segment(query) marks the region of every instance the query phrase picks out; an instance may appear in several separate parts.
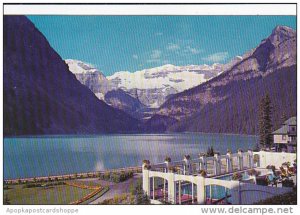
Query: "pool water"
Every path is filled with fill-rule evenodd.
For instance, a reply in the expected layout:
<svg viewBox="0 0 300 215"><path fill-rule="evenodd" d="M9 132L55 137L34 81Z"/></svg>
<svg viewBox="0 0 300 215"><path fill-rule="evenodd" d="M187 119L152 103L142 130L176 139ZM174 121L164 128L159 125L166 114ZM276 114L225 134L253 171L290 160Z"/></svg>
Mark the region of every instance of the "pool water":
<svg viewBox="0 0 300 215"><path fill-rule="evenodd" d="M209 199L221 199L231 194L230 189L226 188L222 186L214 185L210 185L212 186L206 186L206 198ZM183 185L182 186L182 194L192 195L192 188L190 182L189 184ZM229 181L233 179L232 178L233 174L229 174L221 176L220 176L215 179L217 179ZM248 180L250 177L247 172L246 170L245 172L241 172L242 176L242 180ZM194 188L194 196L198 195L197 194L196 185ZM231 197L228 197L228 202L231 202Z"/></svg>
<svg viewBox="0 0 300 215"><path fill-rule="evenodd" d="M212 186L206 186L206 198L209 199L220 199L230 195L230 190L227 188L220 186L214 185L210 185ZM190 182L189 184L183 185L182 186L182 194L191 195L192 195L192 188ZM198 195L197 194L197 190L195 185L194 187L194 196ZM232 201L231 200L230 196L228 199L228 202Z"/></svg>

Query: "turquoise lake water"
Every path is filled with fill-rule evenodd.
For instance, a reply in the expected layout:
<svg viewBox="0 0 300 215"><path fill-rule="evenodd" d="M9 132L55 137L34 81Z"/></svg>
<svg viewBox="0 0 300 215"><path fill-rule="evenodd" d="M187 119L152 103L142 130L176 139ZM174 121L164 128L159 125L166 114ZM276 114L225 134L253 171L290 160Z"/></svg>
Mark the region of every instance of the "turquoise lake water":
<svg viewBox="0 0 300 215"><path fill-rule="evenodd" d="M224 154L230 148L233 152L240 148L246 150L255 147L257 140L256 136L229 135L215 134L186 133L180 134L146 134L83 136L48 136L28 137L4 138L4 179L12 178L42 176L93 171L124 167L142 165L142 160L147 159L154 163L163 162L166 156L170 156L172 160L177 160L182 159L185 154L190 154L192 158L196 158L200 152L206 152L208 147L211 146L217 151Z"/></svg>

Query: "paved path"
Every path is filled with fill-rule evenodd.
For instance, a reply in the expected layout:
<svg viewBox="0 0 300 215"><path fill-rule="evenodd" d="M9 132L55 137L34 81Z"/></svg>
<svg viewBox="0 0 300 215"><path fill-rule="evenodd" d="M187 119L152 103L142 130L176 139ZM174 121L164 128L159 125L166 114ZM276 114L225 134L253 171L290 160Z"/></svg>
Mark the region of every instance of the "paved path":
<svg viewBox="0 0 300 215"><path fill-rule="evenodd" d="M97 180L98 182L104 186L109 186L110 188L111 189L102 196L90 203L91 204L97 204L105 200L106 199L110 199L114 197L115 195L119 195L125 193L129 193L129 188L132 183L136 184L137 180L140 178L142 178L142 174L140 173L136 173L138 174L134 174L134 177L127 180L123 182L119 183L108 182L103 180Z"/></svg>

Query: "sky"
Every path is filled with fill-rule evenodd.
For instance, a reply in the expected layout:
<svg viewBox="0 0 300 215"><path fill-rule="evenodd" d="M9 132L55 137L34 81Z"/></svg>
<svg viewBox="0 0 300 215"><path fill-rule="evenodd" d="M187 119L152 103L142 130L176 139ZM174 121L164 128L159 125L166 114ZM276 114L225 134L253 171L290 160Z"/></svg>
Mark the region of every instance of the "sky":
<svg viewBox="0 0 300 215"><path fill-rule="evenodd" d="M107 76L119 71L128 71L132 72L143 69L161 66L165 64L182 65L193 65L220 63L224 63L228 62L237 55L242 55L251 49L256 47L261 41L269 36L277 25L286 25L296 30L296 16L53 16L37 15L28 17L45 36L51 45L63 59L76 59L94 65Z"/></svg>

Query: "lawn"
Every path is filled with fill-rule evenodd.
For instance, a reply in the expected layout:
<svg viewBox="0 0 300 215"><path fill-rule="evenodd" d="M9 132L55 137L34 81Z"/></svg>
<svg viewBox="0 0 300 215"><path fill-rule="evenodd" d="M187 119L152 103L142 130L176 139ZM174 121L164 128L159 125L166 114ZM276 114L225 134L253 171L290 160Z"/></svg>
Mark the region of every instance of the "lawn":
<svg viewBox="0 0 300 215"><path fill-rule="evenodd" d="M64 185L60 185L49 187L23 188L23 185L10 185L9 188L11 189L4 190L4 198L7 194L10 204L48 204L68 204L72 202L82 198L82 197L87 195L92 192L92 190L86 189L82 189L70 186Z"/></svg>

